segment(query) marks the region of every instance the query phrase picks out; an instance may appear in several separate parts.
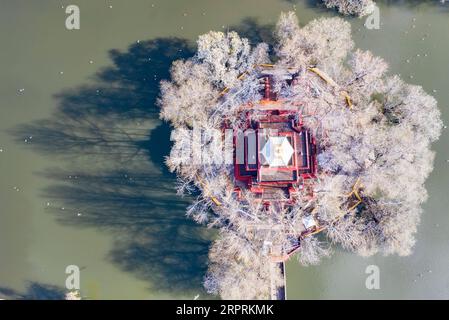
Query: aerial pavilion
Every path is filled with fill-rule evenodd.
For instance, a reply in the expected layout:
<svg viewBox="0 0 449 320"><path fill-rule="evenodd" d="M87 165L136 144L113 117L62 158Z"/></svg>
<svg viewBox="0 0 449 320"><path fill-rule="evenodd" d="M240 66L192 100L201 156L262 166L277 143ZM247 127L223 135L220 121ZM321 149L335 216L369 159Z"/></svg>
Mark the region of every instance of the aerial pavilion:
<svg viewBox="0 0 449 320"><path fill-rule="evenodd" d="M308 180L316 177L317 167L317 161L316 157L317 151L315 140L309 129L303 126L301 117L296 106L291 106L279 99L276 94L271 91L272 83L272 74L266 72L261 75L260 81L263 98L257 103L246 107L246 124L244 130L234 134L234 146L235 150L234 163L234 172L236 184L236 191L239 195L243 188L248 189L268 205L272 202L279 200L279 190L286 194L283 199L290 203L295 202L294 195L305 188ZM291 77L290 81L294 81L295 75L286 72L284 77Z"/></svg>

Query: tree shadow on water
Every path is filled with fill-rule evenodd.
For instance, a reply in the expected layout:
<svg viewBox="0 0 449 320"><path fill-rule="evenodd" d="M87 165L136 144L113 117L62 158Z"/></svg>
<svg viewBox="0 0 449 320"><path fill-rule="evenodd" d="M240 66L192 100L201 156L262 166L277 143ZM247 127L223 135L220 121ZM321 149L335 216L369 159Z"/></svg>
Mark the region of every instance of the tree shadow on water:
<svg viewBox="0 0 449 320"><path fill-rule="evenodd" d="M246 17L238 24L229 28L231 31L235 31L242 37L249 39L249 42L254 46L261 42L264 42L272 46L275 44L275 37L274 33L275 29L275 24L261 24L256 18L252 17Z"/></svg>
<svg viewBox="0 0 449 320"><path fill-rule="evenodd" d="M41 194L47 204L46 210L61 224L77 227L90 227L113 234L114 244L108 258L113 264L143 280L148 281L150 289L175 296L182 296L199 290L207 267L207 254L214 232L196 224L184 216L191 199L178 196L175 191L176 177L167 170L163 159L170 152L170 127L158 119L159 110L156 105L160 79L168 79L171 64L175 60L191 57L194 53L194 48L187 40L176 38L160 38L133 44L125 51L110 50L111 66L98 71L88 84L61 92L55 96L57 107L53 115L49 118L18 126L11 132L18 143L27 140L27 147L58 160L59 166L37 173L51 183ZM254 43L261 41L271 42L273 25L262 26L255 19L248 18L232 28Z"/></svg>
<svg viewBox="0 0 449 320"><path fill-rule="evenodd" d="M48 201L47 210L62 224L77 227L91 227L111 233L114 238L113 250L108 254L108 259L120 268L148 282L151 290L178 295L187 290L199 290L207 265L207 255L212 232L185 218L185 211L190 201L175 194L176 177L165 169L164 158L170 150L170 127L159 120L156 104L160 80L169 78L170 65L175 60L193 55L192 47L186 40L175 38L161 38L133 44L126 51L110 50L112 65L99 71L89 84L56 94L57 108L51 117L16 127L12 133L20 143L27 139L29 148L58 160L61 165L38 174L52 182L40 195Z"/></svg>
<svg viewBox="0 0 449 320"><path fill-rule="evenodd" d="M65 300L65 292L63 289L56 286L34 282L28 282L25 292L21 292L8 288L0 287L0 299L26 300Z"/></svg>

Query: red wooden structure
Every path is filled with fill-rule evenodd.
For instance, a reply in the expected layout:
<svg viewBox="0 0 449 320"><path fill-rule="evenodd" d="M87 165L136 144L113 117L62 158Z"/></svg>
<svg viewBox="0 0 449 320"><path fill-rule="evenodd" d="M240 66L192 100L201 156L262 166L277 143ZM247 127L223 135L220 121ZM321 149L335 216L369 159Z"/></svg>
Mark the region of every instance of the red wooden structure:
<svg viewBox="0 0 449 320"><path fill-rule="evenodd" d="M307 180L315 178L317 170L317 161L316 157L317 151L315 139L307 128L303 126L301 116L296 109L286 105L281 101L277 99L277 95L271 92L270 77L262 78L263 89L262 90L264 98L257 104L252 105L245 111L247 116L246 127L240 132L234 132L234 171L236 183L236 192L239 194L242 187L251 190L267 204L279 198L279 190L284 192L288 201L293 202L295 192L307 188Z"/></svg>

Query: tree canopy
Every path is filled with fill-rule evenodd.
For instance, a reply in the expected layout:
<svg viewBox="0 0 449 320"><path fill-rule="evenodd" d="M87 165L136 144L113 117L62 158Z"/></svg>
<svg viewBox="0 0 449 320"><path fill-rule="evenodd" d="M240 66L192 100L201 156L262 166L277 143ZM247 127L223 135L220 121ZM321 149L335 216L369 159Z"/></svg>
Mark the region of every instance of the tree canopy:
<svg viewBox="0 0 449 320"><path fill-rule="evenodd" d="M371 0L323 0L323 3L329 8L336 8L341 14L348 15L364 16L369 14L374 10L375 2Z"/></svg>

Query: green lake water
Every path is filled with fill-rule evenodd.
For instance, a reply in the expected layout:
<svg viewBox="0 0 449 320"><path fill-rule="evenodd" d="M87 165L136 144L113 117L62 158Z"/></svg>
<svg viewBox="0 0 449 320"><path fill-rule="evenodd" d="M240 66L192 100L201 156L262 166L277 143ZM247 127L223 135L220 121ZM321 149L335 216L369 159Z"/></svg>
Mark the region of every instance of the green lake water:
<svg viewBox="0 0 449 320"><path fill-rule="evenodd" d="M335 12L316 7L313 1L262 0L218 1L197 0L148 1L138 0L52 1L0 0L0 298L60 298L64 287L66 265L78 265L81 270L81 291L83 296L93 299L119 299L210 298L202 288L201 281L206 269L208 247L214 233L193 223L183 216L190 199L177 196L174 190L176 178L166 170L163 161L169 150L169 127L158 119L158 111L155 105L160 80L167 77L171 61L192 55L192 44L198 35L211 30L238 30L254 41L271 39L271 28L281 11L296 10L302 25L319 16L336 16ZM444 130L442 137L433 147L436 152L435 169L427 183L429 196L418 232L414 252L410 257L382 256L363 258L335 249L334 255L318 266L302 267L293 259L287 264L287 285L289 299L432 298L449 298L449 196L449 139L448 130ZM449 121L449 4L443 5L435 1L380 1L380 30L368 30L363 25L364 19L350 18L356 45L383 57L390 63L390 70L403 76L408 82L420 84L437 98L444 120ZM65 28L65 5L77 4L81 11L81 29L70 31ZM372 264L380 266L380 290L367 290L365 268Z"/></svg>

